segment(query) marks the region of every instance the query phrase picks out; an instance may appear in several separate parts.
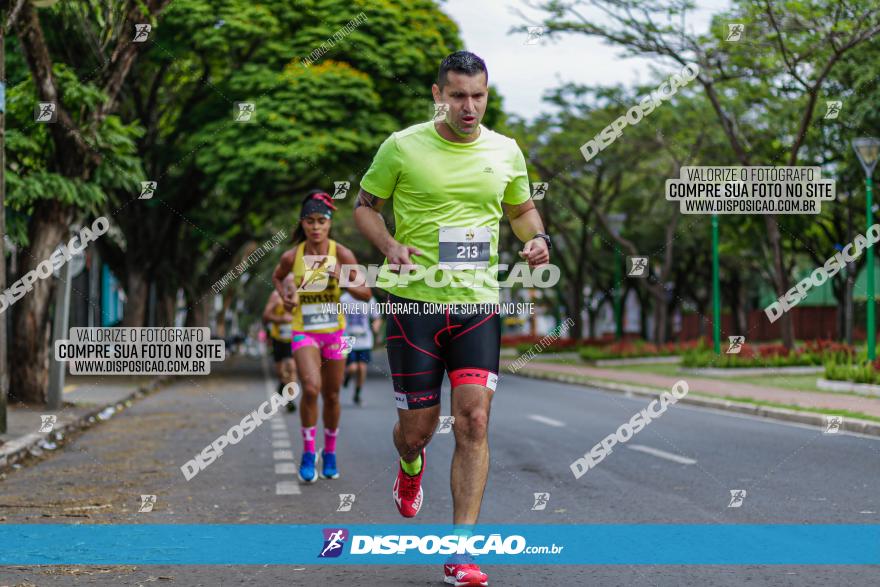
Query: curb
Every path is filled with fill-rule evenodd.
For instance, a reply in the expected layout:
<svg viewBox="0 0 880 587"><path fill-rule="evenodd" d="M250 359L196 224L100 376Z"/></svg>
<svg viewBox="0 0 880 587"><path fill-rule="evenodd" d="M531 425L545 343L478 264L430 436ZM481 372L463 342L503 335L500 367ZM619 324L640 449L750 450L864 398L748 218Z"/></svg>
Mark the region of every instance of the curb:
<svg viewBox="0 0 880 587"><path fill-rule="evenodd" d="M614 359L600 359L591 362L597 367L635 365L648 364L679 364L682 360L682 356L668 356L652 357L638 357Z"/></svg>
<svg viewBox="0 0 880 587"><path fill-rule="evenodd" d="M871 397L875 398L880 397L880 385L870 384L864 384L847 381L834 380L830 380L820 377L817 381L817 387L825 391L844 392L849 392L858 394L867 397Z"/></svg>
<svg viewBox="0 0 880 587"><path fill-rule="evenodd" d="M824 414L782 408L762 406L746 402L740 402L688 394L677 402L679 403L715 409L814 426L824 431L827 425ZM516 371L516 375L533 378L594 387L599 389L654 398L663 390L636 385L603 381L586 376L529 370L525 368ZM880 423L843 416L840 428L845 431L880 437ZM512 375L507 365L504 365L505 372Z"/></svg>
<svg viewBox="0 0 880 587"><path fill-rule="evenodd" d="M44 454L43 443L55 443L59 449L70 438L72 434L89 428L98 422L108 420L110 416L102 418L98 415L110 408L114 408L113 415L130 406L132 401L153 393L171 381L175 376L160 376L149 383L137 387L129 394L117 401L97 406L73 420L56 427L50 432L35 432L10 440L0 446L0 473L5 473L12 469L13 465L24 460L30 456L38 457Z"/></svg>
<svg viewBox="0 0 880 587"><path fill-rule="evenodd" d="M754 375L780 375L811 374L819 374L824 372L825 368L820 366L792 366L790 367L750 368L683 368L678 371L682 374L699 376L722 377L730 377Z"/></svg>

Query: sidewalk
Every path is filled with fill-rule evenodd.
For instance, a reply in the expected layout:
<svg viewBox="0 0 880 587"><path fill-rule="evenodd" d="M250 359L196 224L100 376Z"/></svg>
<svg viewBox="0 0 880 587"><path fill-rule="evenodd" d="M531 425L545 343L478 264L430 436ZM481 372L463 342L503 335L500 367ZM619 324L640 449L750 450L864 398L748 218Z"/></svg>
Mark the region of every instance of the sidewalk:
<svg viewBox="0 0 880 587"><path fill-rule="evenodd" d="M170 378L128 377L123 376L102 378L67 376L63 397L64 404L60 410L52 411L45 408L14 404L8 406L7 421L7 432L0 435L0 472L10 467L19 468L17 463L29 456L38 457L45 451L55 450L67 436L96 422L105 420L130 405L132 400L158 388Z"/></svg>
<svg viewBox="0 0 880 587"><path fill-rule="evenodd" d="M689 403L699 403L712 407L813 424L822 424L823 416L815 416L817 410L838 410L858 413L880 418L880 399L843 394L800 391L744 383L697 377L691 375L671 376L568 364L546 363L535 360L517 371L516 375L581 383L614 391L639 392L671 388L675 382L684 379L688 384L689 392L712 397L704 401L689 395ZM845 426L849 430L880 435L880 423L845 417L853 425ZM748 405L759 406L753 402L763 402L791 406L808 412L799 412L793 409L766 407L743 408ZM502 360L502 367L506 370L511 362Z"/></svg>

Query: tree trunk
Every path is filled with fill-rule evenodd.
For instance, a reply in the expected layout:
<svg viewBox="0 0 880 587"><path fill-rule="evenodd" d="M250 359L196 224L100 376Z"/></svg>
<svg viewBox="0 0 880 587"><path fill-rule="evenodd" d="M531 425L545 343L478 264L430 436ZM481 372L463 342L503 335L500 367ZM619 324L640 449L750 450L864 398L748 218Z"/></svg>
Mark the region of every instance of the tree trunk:
<svg viewBox="0 0 880 587"><path fill-rule="evenodd" d="M846 282L842 274L838 275L839 279L833 279L828 282L831 286L832 294L836 302L835 324L834 337L842 342L845 338L845 317L846 295Z"/></svg>
<svg viewBox="0 0 880 587"><path fill-rule="evenodd" d="M596 339L596 316L598 312L590 309L590 305L587 303L588 325L588 338L592 339Z"/></svg>
<svg viewBox="0 0 880 587"><path fill-rule="evenodd" d="M663 336L658 340L658 344L663 344L669 341L671 334L669 304L668 300L665 299L657 302L661 308L659 327L659 331Z"/></svg>
<svg viewBox="0 0 880 587"><path fill-rule="evenodd" d="M569 337L574 338L579 344L583 337L584 326L583 321L583 296L581 295L576 297L573 315L574 323L568 333Z"/></svg>
<svg viewBox="0 0 880 587"><path fill-rule="evenodd" d="M748 293L748 288L745 280L740 280L739 287L733 290L737 301L734 316L736 321L736 325L739 330L738 334L744 334L749 331L748 322L748 310L749 306Z"/></svg>
<svg viewBox="0 0 880 587"><path fill-rule="evenodd" d="M706 313L708 309L708 300L694 296L694 300L698 318L697 322L698 326L698 338L703 339L706 335L708 321L707 323Z"/></svg>
<svg viewBox="0 0 880 587"><path fill-rule="evenodd" d="M580 288L581 296L576 292L571 292L570 301L570 310L569 315L574 323L564 335L579 341L582 337L583 327L583 319L582 315L583 307L583 298L582 293L583 285L577 282L572 289Z"/></svg>
<svg viewBox="0 0 880 587"><path fill-rule="evenodd" d="M675 329L675 320L676 310L679 308L677 300L674 298L666 304L667 318L667 330L668 334L666 342L679 342L679 334Z"/></svg>
<svg viewBox="0 0 880 587"><path fill-rule="evenodd" d="M784 267L780 233L776 221L776 217L768 214L765 218L765 225L767 229L769 240L773 254L774 268L774 284L776 288L776 293L778 297L783 296L789 288L789 284L788 275ZM785 347L791 350L794 346L794 336L793 323L790 312L784 312L781 317L781 330L782 342Z"/></svg>
<svg viewBox="0 0 880 587"><path fill-rule="evenodd" d="M667 336L668 328L668 304L665 289L659 289L661 295L654 295L654 321L655 325L654 338L654 343L660 345L664 343L668 340Z"/></svg>
<svg viewBox="0 0 880 587"><path fill-rule="evenodd" d="M733 319L733 325L734 331L732 334L742 335L748 332L747 319L745 307L747 292L745 285L738 270L733 269L729 272L730 276L730 281L727 288L722 283L722 291L727 291L731 293L729 301L729 305Z"/></svg>
<svg viewBox="0 0 880 587"><path fill-rule="evenodd" d="M166 292L161 286L157 294L157 313L156 311L157 326L164 327L169 327L174 326L175 321L176 299L176 294L173 292Z"/></svg>
<svg viewBox="0 0 880 587"><path fill-rule="evenodd" d="M53 277L46 279L37 279L33 284L33 289L16 302L13 320L13 331L15 335L11 337L10 354L10 397L17 401L35 404L44 403L48 381L49 347L49 311ZM22 250L19 278L25 275L50 256L53 251L68 235L68 226L72 219L72 209L54 200L41 200L35 205L28 232L30 246Z"/></svg>
<svg viewBox="0 0 880 587"><path fill-rule="evenodd" d="M650 310L650 292L645 296L639 287L633 287L630 291L634 291L639 303L640 315L640 337L644 340L648 340L648 317ZM630 289L624 292L622 299L622 311L625 317L626 302ZM624 331L624 338L626 334ZM655 329L656 331L656 322Z"/></svg>
<svg viewBox="0 0 880 587"><path fill-rule="evenodd" d="M222 297L222 307L215 315L215 320L217 325L216 332L216 336L220 338L225 338L226 334L226 325L225 318L227 313L233 302L237 297L237 288L230 287L225 290Z"/></svg>
<svg viewBox="0 0 880 587"><path fill-rule="evenodd" d="M570 286L567 292L569 316L574 322L571 328L566 332L566 336L578 340L582 340L584 298L583 294L584 282L584 273L582 264L579 264L576 271L573 279L569 281Z"/></svg>
<svg viewBox="0 0 880 587"><path fill-rule="evenodd" d="M125 290L127 299L124 311L123 322L123 326L128 327L141 327L145 325L146 321L146 314L149 286L145 273L129 263Z"/></svg>
<svg viewBox="0 0 880 587"><path fill-rule="evenodd" d="M574 338L580 342L583 338L583 315L584 307L589 304L584 304L584 289L586 278L587 264L587 259L591 258L590 254L591 234L588 230L586 220L581 228L579 237L579 250L580 256L576 263L575 282L574 289L573 302L571 306L574 323L573 328L575 332Z"/></svg>
<svg viewBox="0 0 880 587"><path fill-rule="evenodd" d="M210 316L212 309L214 299L213 294L206 294L200 297L188 291L186 293L186 300L188 305L185 323L185 327L210 327Z"/></svg>

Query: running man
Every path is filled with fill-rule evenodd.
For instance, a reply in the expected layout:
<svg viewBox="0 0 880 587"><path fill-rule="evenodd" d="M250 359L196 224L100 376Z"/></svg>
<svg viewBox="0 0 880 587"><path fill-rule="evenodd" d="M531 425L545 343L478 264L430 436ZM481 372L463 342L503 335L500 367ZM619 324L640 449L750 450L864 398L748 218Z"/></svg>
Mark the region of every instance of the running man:
<svg viewBox="0 0 880 587"><path fill-rule="evenodd" d="M314 190L307 195L301 208L300 221L293 235L294 247L283 254L273 274L273 281L282 299L284 308L292 312L291 346L302 389L300 412L303 453L299 469L299 479L307 484L317 481L315 440L318 415L318 394L323 398L324 447L322 453L322 477L329 479L339 478L336 457L336 445L340 416L339 392L345 365L342 336L345 325L344 315L337 311L341 295L340 278L343 267L352 267L358 263L354 254L347 248L329 238L333 212L336 208L328 194L320 190ZM372 292L367 286L352 286L347 289L356 299L369 300ZM353 269L347 270L349 282L365 282ZM292 273L296 288L284 289L283 280Z"/></svg>
<svg viewBox="0 0 880 587"><path fill-rule="evenodd" d="M441 384L445 370L450 378L455 448L452 461L451 484L455 533L468 534L478 519L489 468L488 425L491 401L499 377L500 321L497 312L463 313L452 311L429 314L429 303L498 304L498 287L490 268L496 265L500 218L506 213L514 233L525 245L519 255L532 268L549 262L550 240L530 196L525 159L515 141L481 126L488 98L488 75L484 61L472 53L459 51L443 59L432 92L436 104L448 104L445 119L418 124L393 134L383 142L362 181L354 215L358 228L387 257L380 276L388 274L390 264L407 268L408 282L389 286L389 302L417 302L419 312L388 314L386 343L399 417L392 434L401 462L392 492L399 512L405 517L414 517L424 503L421 482L427 445L439 421ZM458 555L444 565L445 581L459 586L486 586L489 579L470 558ZM380 211L390 197L394 197L395 236L389 234ZM417 268L441 267L416 280Z"/></svg>
<svg viewBox="0 0 880 587"><path fill-rule="evenodd" d="M284 309L281 297L278 292L273 290L269 297L262 316L264 323L269 325L269 335L272 342L272 349L276 372L279 382L277 392L281 395L285 384L296 382L296 368L291 349L292 314ZM295 289L292 274L284 279L283 287L290 289ZM286 408L290 412L296 412L296 401L289 401Z"/></svg>
<svg viewBox="0 0 880 587"><path fill-rule="evenodd" d="M371 361L371 351L374 345L374 333L378 333L381 323L381 317L374 298L370 298L369 302L357 300L346 291L341 298L346 319L345 335L354 339L351 350L346 359L346 373L343 387L347 387L350 380L354 377L355 383L355 392L353 400L356 405L361 405L361 390L366 378L368 365Z"/></svg>

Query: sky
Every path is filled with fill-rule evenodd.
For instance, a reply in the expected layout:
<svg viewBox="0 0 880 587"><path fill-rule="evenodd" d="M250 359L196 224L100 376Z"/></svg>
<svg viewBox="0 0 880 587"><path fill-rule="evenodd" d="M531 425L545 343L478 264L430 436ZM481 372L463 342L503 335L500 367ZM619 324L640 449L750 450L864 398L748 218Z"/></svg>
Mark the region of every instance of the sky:
<svg viewBox="0 0 880 587"><path fill-rule="evenodd" d="M650 70L651 60L640 58L622 58L620 49L608 45L597 39L581 35L566 35L555 41L540 39L538 44L526 45L527 33L508 33L513 26L539 24L542 12L529 8L523 0L448 0L441 7L459 26L467 49L477 54L486 61L491 84L502 94L506 111L528 119L551 108L540 101L544 92L568 82L605 85L646 83L651 79ZM697 0L697 10L688 15L687 28L702 34L707 28L711 14L725 9L729 4L727 0ZM670 72L678 70L673 65L654 60L653 64ZM582 10L587 15L602 18L589 10ZM518 8L532 23L515 13Z"/></svg>

